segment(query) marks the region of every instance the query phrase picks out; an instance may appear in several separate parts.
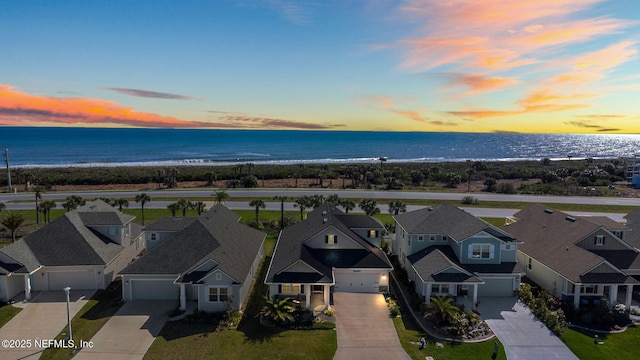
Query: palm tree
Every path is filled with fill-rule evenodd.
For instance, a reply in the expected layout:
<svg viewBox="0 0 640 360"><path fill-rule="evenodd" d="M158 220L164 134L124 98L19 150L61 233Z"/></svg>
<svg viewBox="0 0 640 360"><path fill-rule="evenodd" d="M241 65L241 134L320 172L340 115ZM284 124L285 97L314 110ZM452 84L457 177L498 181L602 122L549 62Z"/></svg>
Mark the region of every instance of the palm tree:
<svg viewBox="0 0 640 360"><path fill-rule="evenodd" d="M206 206L204 202L202 201L198 201L192 204L193 210L194 208L197 212L199 216L200 215L204 212L206 211Z"/></svg>
<svg viewBox="0 0 640 360"><path fill-rule="evenodd" d="M380 162L380 168L382 169L384 162L386 162L388 160L387 157L379 157L379 159L378 159Z"/></svg>
<svg viewBox="0 0 640 360"><path fill-rule="evenodd" d="M187 199L183 199L185 198L181 199L176 203L177 205L179 210L182 210L182 216L185 217L186 215L187 210L193 207L193 204Z"/></svg>
<svg viewBox="0 0 640 360"><path fill-rule="evenodd" d="M472 175L477 171L474 168L470 167L466 169L467 177L468 187L467 192L470 192L470 184Z"/></svg>
<svg viewBox="0 0 640 360"><path fill-rule="evenodd" d="M173 217L175 217L178 210L180 210L180 205L176 202L177 203L172 203L167 206L167 209L169 209Z"/></svg>
<svg viewBox="0 0 640 360"><path fill-rule="evenodd" d="M205 178L207 181L206 186L210 187L211 186L212 186L216 178L216 176L214 172L213 172L210 171L205 173Z"/></svg>
<svg viewBox="0 0 640 360"><path fill-rule="evenodd" d="M263 209L267 206L266 205L263 199L253 199L249 204L250 206L255 207L256 220L256 224L260 223L259 222L259 214L260 208L264 208Z"/></svg>
<svg viewBox="0 0 640 360"><path fill-rule="evenodd" d="M404 212L403 213L407 211L406 206L406 205L403 201L399 200L394 200L396 201L390 201L389 206L389 210L388 210L390 214L398 215L400 212Z"/></svg>
<svg viewBox="0 0 640 360"><path fill-rule="evenodd" d="M71 195L73 196L68 196L65 203L63 204L63 208L68 212L71 210L75 209L79 206L83 205L87 202L81 197L76 195Z"/></svg>
<svg viewBox="0 0 640 360"><path fill-rule="evenodd" d="M303 196L296 199L295 202L294 206L299 207L300 211L301 221L304 220L304 210L307 208L312 207L311 201L311 197L307 196Z"/></svg>
<svg viewBox="0 0 640 360"><path fill-rule="evenodd" d="M6 212L2 219L1 224L11 231L12 242L15 242L15 233L20 226L25 222L24 216L20 213L12 212Z"/></svg>
<svg viewBox="0 0 640 360"><path fill-rule="evenodd" d="M453 304L453 298L442 296L437 297L431 297L431 301L427 304L427 308L425 317L427 317L435 321L438 325L442 325L448 323L452 319L454 315L461 311L459 308Z"/></svg>
<svg viewBox="0 0 640 360"><path fill-rule="evenodd" d="M324 197L323 195L315 194L309 197L309 205L315 209L322 205L325 201Z"/></svg>
<svg viewBox="0 0 640 360"><path fill-rule="evenodd" d="M380 213L380 209L377 207L377 203L375 200L369 199L362 199L358 206L367 214L367 215L372 216Z"/></svg>
<svg viewBox="0 0 640 360"><path fill-rule="evenodd" d="M271 319L277 323L289 322L294 320L292 313L295 309L289 304L290 298L286 298L278 299L276 298L270 299L265 296L265 300L266 304L260 311L260 315L267 317Z"/></svg>
<svg viewBox="0 0 640 360"><path fill-rule="evenodd" d="M57 206L56 202L52 200L45 200L40 203L40 207L44 217L45 223L51 222L50 221L50 213L51 209L56 208Z"/></svg>
<svg viewBox="0 0 640 360"><path fill-rule="evenodd" d="M340 204L341 200L338 194L331 194L333 195L329 195L326 199L326 202L335 206L337 206Z"/></svg>
<svg viewBox="0 0 640 360"><path fill-rule="evenodd" d="M127 199L123 198L119 198L114 201L114 205L118 205L119 211L122 212L122 208L125 207L129 208L129 203Z"/></svg>
<svg viewBox="0 0 640 360"><path fill-rule="evenodd" d="M355 208L356 206L355 202L351 201L353 200L346 199L344 199L340 201L340 206L341 206L345 209L345 213L347 213Z"/></svg>
<svg viewBox="0 0 640 360"><path fill-rule="evenodd" d="M151 197L145 193L141 193L141 194L136 195L135 200L136 202L141 204L142 223L143 227L145 222L144 215L144 204L151 201Z"/></svg>
<svg viewBox="0 0 640 360"><path fill-rule="evenodd" d="M44 192L44 188L41 186L34 186L33 190L34 192L35 197L36 217L36 222L38 225L40 220L39 218L39 214L38 210L39 208L39 204L38 202L41 198L42 200L42 192Z"/></svg>
<svg viewBox="0 0 640 360"><path fill-rule="evenodd" d="M230 195L224 190L221 190L217 191L213 194L215 202L215 204L223 204L226 200L230 199Z"/></svg>
<svg viewBox="0 0 640 360"><path fill-rule="evenodd" d="M281 203L281 213L280 230L283 230L284 222L284 202L289 198L285 196L276 196L275 195L274 200L279 200Z"/></svg>

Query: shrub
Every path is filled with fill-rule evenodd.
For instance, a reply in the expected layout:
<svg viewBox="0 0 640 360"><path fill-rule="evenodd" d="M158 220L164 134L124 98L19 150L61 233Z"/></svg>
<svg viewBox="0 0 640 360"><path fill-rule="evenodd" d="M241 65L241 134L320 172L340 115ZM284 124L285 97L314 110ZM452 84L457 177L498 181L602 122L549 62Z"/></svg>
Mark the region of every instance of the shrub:
<svg viewBox="0 0 640 360"><path fill-rule="evenodd" d="M515 193L515 189L512 183L501 183L497 185L497 190L495 190L499 193L508 194L513 194Z"/></svg>
<svg viewBox="0 0 640 360"><path fill-rule="evenodd" d="M478 205L479 203L478 199L476 197L470 196L464 196L461 202L462 204L473 205Z"/></svg>

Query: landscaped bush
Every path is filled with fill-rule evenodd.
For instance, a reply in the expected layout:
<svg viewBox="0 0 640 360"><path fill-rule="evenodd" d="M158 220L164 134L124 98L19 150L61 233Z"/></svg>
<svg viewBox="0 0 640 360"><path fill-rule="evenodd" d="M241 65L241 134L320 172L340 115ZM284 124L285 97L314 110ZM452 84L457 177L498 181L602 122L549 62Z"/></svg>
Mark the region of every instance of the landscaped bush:
<svg viewBox="0 0 640 360"><path fill-rule="evenodd" d="M478 205L479 203L478 199L476 197L470 196L465 196L461 201L462 204L469 205Z"/></svg>
<svg viewBox="0 0 640 360"><path fill-rule="evenodd" d="M553 332L558 335L562 333L566 328L566 320L564 311L558 307L560 302L548 292L544 290L538 291L536 295L533 292L530 284L526 283L522 283L520 288L519 295L520 299L529 307L533 314Z"/></svg>

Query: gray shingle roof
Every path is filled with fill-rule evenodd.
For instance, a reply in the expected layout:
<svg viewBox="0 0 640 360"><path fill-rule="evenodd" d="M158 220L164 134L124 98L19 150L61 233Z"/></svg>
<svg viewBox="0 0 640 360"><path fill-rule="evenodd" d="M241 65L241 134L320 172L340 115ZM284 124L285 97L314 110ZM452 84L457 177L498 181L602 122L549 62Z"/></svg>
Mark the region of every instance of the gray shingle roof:
<svg viewBox="0 0 640 360"><path fill-rule="evenodd" d="M183 229L187 226L197 220L193 217L163 217L158 219L151 224L146 227L144 231L178 231Z"/></svg>
<svg viewBox="0 0 640 360"><path fill-rule="evenodd" d="M407 257L409 261L424 280L428 282L471 282L480 283L484 281L474 274L488 273L493 274L499 273L506 274L515 274L524 273L522 268L517 262L496 264L461 264L452 249L447 245L434 245L411 255ZM442 271L449 268L455 268L459 273L455 274L449 273L442 273Z"/></svg>
<svg viewBox="0 0 640 360"><path fill-rule="evenodd" d="M602 227L599 225L580 217L575 217L568 220L567 214L557 211L551 211L538 204L532 204L515 214L518 221L502 228L525 243L519 245L519 250L544 264L559 274L573 282L578 283L582 282L581 275L604 262L605 258L594 252L586 250L574 244ZM638 253L629 249L629 257L636 258ZM626 260L634 264L636 260ZM617 262L612 258L613 263Z"/></svg>
<svg viewBox="0 0 640 360"><path fill-rule="evenodd" d="M23 273L29 273L39 268L41 265L38 261L35 256L31 250L23 240L19 240L1 249L0 248L0 252L6 255L12 259L16 261L16 263L20 265L20 268L12 270L12 272ZM8 270L8 268L4 268Z"/></svg>
<svg viewBox="0 0 640 360"><path fill-rule="evenodd" d="M88 265L106 265L122 251L123 247L107 238L91 228L92 225L122 225L132 220L133 217L121 213L101 200L96 200L62 216L25 237L14 244L1 250L3 252L24 265L26 270L33 271L40 265L53 266Z"/></svg>
<svg viewBox="0 0 640 360"><path fill-rule="evenodd" d="M439 234L446 235L459 242L481 231L486 231L506 242L518 241L506 233L495 227L457 207L450 204L442 204L432 208L429 207L406 213L395 215L394 218L408 234Z"/></svg>
<svg viewBox="0 0 640 360"><path fill-rule="evenodd" d="M306 219L283 230L280 235L265 282L278 282L275 277L296 261L302 259L309 265L321 273L331 282L333 281L331 271L331 264L325 262L327 253L318 251L307 246L303 243L327 227L333 227L343 233L359 245L366 254L358 267L369 268L383 268L392 269L391 263L383 252L353 232L347 224L360 228L368 228L380 230L385 228L374 219L364 219L370 217L363 215L348 215L333 205L326 203L309 213ZM295 276L289 273L288 277Z"/></svg>
<svg viewBox="0 0 640 360"><path fill-rule="evenodd" d="M216 205L206 213L201 215L183 229L151 250L121 271L121 274L174 274L185 275L195 267L208 259L212 259L218 263L216 267L239 282L244 281L263 243L266 234L238 222L240 217L222 205ZM190 275L185 278L192 282L197 275Z"/></svg>
<svg viewBox="0 0 640 360"><path fill-rule="evenodd" d="M621 231L630 229L628 227L606 216L578 216L581 218L596 224L604 227L609 230Z"/></svg>

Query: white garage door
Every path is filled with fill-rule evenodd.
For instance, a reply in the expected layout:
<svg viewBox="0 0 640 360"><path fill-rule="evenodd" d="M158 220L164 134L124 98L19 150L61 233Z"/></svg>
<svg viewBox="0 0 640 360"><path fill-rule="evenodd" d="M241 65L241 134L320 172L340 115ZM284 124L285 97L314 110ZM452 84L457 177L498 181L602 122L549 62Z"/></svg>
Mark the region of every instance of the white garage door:
<svg viewBox="0 0 640 360"><path fill-rule="evenodd" d="M132 300L168 300L179 299L179 286L173 283L173 280L141 280L137 279L135 280L131 280L132 292Z"/></svg>
<svg viewBox="0 0 640 360"><path fill-rule="evenodd" d="M483 278L486 284L479 285L478 290L478 296L487 297L508 297L513 296L513 278L501 279Z"/></svg>
<svg viewBox="0 0 640 360"><path fill-rule="evenodd" d="M94 270L82 270L78 271L51 271L47 272L49 286L49 290L62 290L66 287L71 287L72 290L96 289L95 272Z"/></svg>
<svg viewBox="0 0 640 360"><path fill-rule="evenodd" d="M334 272L335 278L335 283L334 290L337 292L348 292L371 293L375 293L379 292L379 273L366 272L362 271L359 272L351 270L337 270Z"/></svg>

